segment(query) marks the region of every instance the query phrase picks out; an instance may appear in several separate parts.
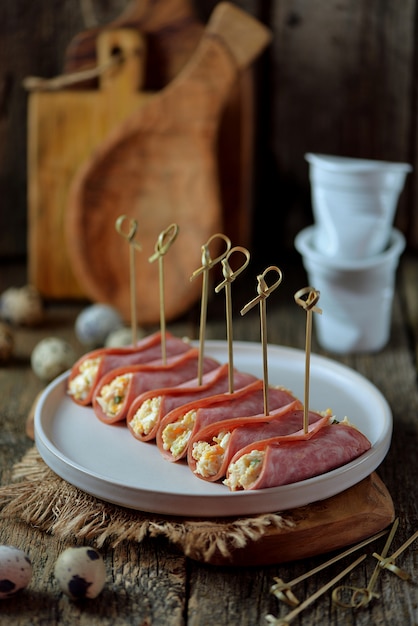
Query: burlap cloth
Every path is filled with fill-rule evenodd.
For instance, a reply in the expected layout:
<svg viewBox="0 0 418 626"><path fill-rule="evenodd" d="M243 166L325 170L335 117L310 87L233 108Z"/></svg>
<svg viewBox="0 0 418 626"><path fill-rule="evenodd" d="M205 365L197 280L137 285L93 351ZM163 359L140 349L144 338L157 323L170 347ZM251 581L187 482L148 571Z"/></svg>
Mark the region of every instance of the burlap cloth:
<svg viewBox="0 0 418 626"><path fill-rule="evenodd" d="M34 445L14 467L11 484L0 488L0 518L22 521L42 531L64 539L72 538L93 542L100 548L106 541L113 547L126 540L140 542L146 537L164 536L179 547L185 555L208 563L215 553L229 559L233 551L261 538L271 529L283 529L296 526L291 513L285 516L275 513L244 517L203 519L162 516L129 509L105 502L87 494L58 477L44 462Z"/></svg>

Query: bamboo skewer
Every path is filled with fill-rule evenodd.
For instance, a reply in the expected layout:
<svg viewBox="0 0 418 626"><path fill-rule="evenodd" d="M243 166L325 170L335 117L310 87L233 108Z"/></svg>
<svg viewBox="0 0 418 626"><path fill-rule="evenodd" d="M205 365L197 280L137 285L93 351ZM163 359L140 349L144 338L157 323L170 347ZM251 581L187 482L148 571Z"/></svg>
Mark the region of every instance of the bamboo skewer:
<svg viewBox="0 0 418 626"><path fill-rule="evenodd" d="M225 257L231 248L231 242L228 237L220 233L216 233L210 237L206 243L202 245L202 266L194 272L190 278L191 281L201 274L203 275L202 280L201 312L200 317L199 344L198 375L198 384L202 385L203 371L204 348L206 329L207 308L209 281L209 270ZM215 240L221 238L226 244L226 249L214 259L211 258L209 248L210 244Z"/></svg>
<svg viewBox="0 0 418 626"><path fill-rule="evenodd" d="M132 342L134 346L137 342L137 322L136 291L135 253L135 250L141 251L142 249L139 243L135 242L135 237L137 230L137 220L133 219L130 222L130 226L129 231L125 233L122 226L127 219L127 215L122 215L117 218L115 225L116 231L129 242L130 246L130 294L131 316L131 326Z"/></svg>
<svg viewBox="0 0 418 626"><path fill-rule="evenodd" d="M178 233L179 228L177 224L171 224L168 228L161 232L155 245L155 253L147 260L151 263L158 259L159 265L159 288L160 310L160 324L161 338L162 360L165 365L167 359L166 352L166 332L165 309L164 271L164 257L167 252L176 238Z"/></svg>
<svg viewBox="0 0 418 626"><path fill-rule="evenodd" d="M373 556L379 560L379 566L383 569L387 569L395 574L403 580L410 580L410 575L402 570L396 566L394 562L398 556L412 544L418 537L418 531L416 531L407 541L390 556L385 558L381 555L374 552Z"/></svg>
<svg viewBox="0 0 418 626"><path fill-rule="evenodd" d="M279 286L282 281L282 271L276 266L270 266L265 269L263 273L257 276L257 290L258 296L245 305L241 311L241 315L245 315L250 310L259 302L260 315L261 339L263 359L263 384L264 406L264 414L269 416L269 406L268 391L269 383L268 379L267 334L266 309L266 298ZM274 271L277 273L279 277L274 284L269 287L266 282L265 278L268 273Z"/></svg>
<svg viewBox="0 0 418 626"><path fill-rule="evenodd" d="M323 570L356 551L375 541L389 532L384 530L364 540L318 566L290 581L286 583L281 578L275 578L276 582L271 588L271 592L278 598L293 606L297 606L299 602L291 591L291 588L299 583Z"/></svg>
<svg viewBox="0 0 418 626"><path fill-rule="evenodd" d="M295 617L296 617L306 608L327 591L347 574L360 564L368 555L364 554L356 559L353 563L348 566L341 572L304 601L292 611L282 618L275 618L269 614L266 618L271 626L283 626L291 623Z"/></svg>
<svg viewBox="0 0 418 626"><path fill-rule="evenodd" d="M332 598L335 604L344 608L358 608L362 606L366 606L372 599L374 597L378 597L378 595L372 591L382 570L380 563L378 562L375 567L374 571L366 588L348 587L338 587L333 591ZM381 556L384 560L387 554L398 527L399 519L397 518L394 522L388 537L383 548ZM340 595L346 590L352 592L350 602L346 603L340 600Z"/></svg>
<svg viewBox="0 0 418 626"><path fill-rule="evenodd" d="M306 320L305 362L305 377L304 400L304 406L303 427L305 435L308 431L309 421L309 396L310 374L310 357L311 347L312 325L312 312L322 314L322 310L315 305L319 302L320 293L311 287L306 287L297 291L294 296L295 302L305 310L307 315Z"/></svg>
<svg viewBox="0 0 418 626"><path fill-rule="evenodd" d="M296 608L281 619L271 615L267 615L267 621L273 626L281 626L290 623L297 615L350 571L365 559L367 555L363 555L315 593L300 604L291 591L291 587L374 541L388 533L386 529L364 540L340 554L317 567L287 583L278 578L274 579L278 582L271 587L272 593L292 606ZM394 560L418 537L418 531L411 537L395 552L390 557L386 557L398 526L399 520L395 519L386 541L381 555L372 553L379 561L375 568L366 588L361 588L345 586L337 587L332 591L332 599L334 603L343 608L359 608L368 604L372 598L378 596L373 590L381 569L387 567L388 563L393 565ZM345 590L351 593L350 600L347 604L339 598ZM406 580L404 573L400 569L400 573L394 572L404 580Z"/></svg>
<svg viewBox="0 0 418 626"><path fill-rule="evenodd" d="M236 246L228 251L226 255L222 260L224 280L220 284L215 287L215 292L219 293L223 287L225 289L226 309L227 340L228 348L228 358L229 370L228 374L229 384L229 392L233 394L234 388L234 380L233 371L234 367L233 362L233 342L232 319L232 307L231 284L236 278L248 265L250 258L250 253L245 247ZM232 270L229 263L231 256L237 253L241 253L244 255L245 259L242 265L235 270Z"/></svg>

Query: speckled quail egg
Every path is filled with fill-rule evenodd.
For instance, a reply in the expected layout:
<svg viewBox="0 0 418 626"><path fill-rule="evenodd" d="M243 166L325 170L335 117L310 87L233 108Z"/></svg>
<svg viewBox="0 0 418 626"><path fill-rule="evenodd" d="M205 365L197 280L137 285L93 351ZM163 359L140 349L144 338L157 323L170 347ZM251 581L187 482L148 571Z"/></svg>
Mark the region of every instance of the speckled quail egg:
<svg viewBox="0 0 418 626"><path fill-rule="evenodd" d="M5 545L0 545L0 599L7 598L24 588L28 585L32 577L32 567L30 559L23 551L16 547Z"/></svg>
<svg viewBox="0 0 418 626"><path fill-rule="evenodd" d="M93 304L82 311L78 316L75 323L75 332L77 337L81 344L92 347L99 347L103 346L109 334L114 331L124 326L122 317L117 310L110 306L105 304Z"/></svg>
<svg viewBox="0 0 418 626"><path fill-rule="evenodd" d="M49 382L72 366L76 360L76 354L72 346L66 341L60 338L54 337L49 337L40 341L33 350L31 356L31 365L33 370L38 377L45 382Z"/></svg>
<svg viewBox="0 0 418 626"><path fill-rule="evenodd" d="M44 311L42 299L36 288L31 285L27 285L20 288L12 287L3 292L0 297L0 317L4 320L16 325L37 326L44 318Z"/></svg>
<svg viewBox="0 0 418 626"><path fill-rule="evenodd" d="M71 547L62 552L58 558L55 565L54 572L56 578L62 591L72 599L94 598L98 596L104 587L106 576L106 569L105 564L101 555L97 550L91 547L84 546L80 547Z"/></svg>

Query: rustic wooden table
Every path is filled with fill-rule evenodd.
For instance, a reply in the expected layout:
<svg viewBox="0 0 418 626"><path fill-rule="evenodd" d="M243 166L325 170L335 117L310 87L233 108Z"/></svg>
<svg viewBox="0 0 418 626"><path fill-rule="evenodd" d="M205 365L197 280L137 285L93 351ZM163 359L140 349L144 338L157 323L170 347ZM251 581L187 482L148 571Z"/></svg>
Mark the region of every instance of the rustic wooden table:
<svg viewBox="0 0 418 626"><path fill-rule="evenodd" d="M67 543L24 524L0 518L0 543L18 545L30 555L34 569L32 582L26 590L9 599L0 601L0 624L30 625L61 624L117 625L190 626L251 626L267 624L266 614L283 617L291 610L270 592L275 576L290 581L324 562L331 555L323 555L294 562L252 567L234 567L206 565L187 558L165 539L146 538L141 544L123 542L113 549L104 545L102 552L107 566L107 584L99 598L86 602L73 602L60 592L53 574L54 562ZM418 530L417 446L418 420L417 352L418 342L418 259L405 255L399 269L390 343L381 353L338 357L327 355L359 372L377 386L387 398L393 412L394 428L390 451L377 472L392 496L399 527L392 546L396 549ZM25 432L26 420L35 397L44 386L30 368L30 353L42 337L55 335L70 340L81 354L83 350L74 337L74 320L80 309L79 304L48 304L46 322L36 329L20 328L16 331L16 346L13 361L0 367L0 391L3 401L0 411L1 485L9 484L14 465L34 443ZM364 608L343 609L333 605L330 590L321 596L291 622L305 626L387 624L393 626L418 625L418 543L414 542L397 560L397 565L410 574L410 580L405 581L387 570L382 571L375 588L377 595ZM283 291L268 308L268 339L270 343L304 349L305 327L290 305L283 285ZM305 581L296 589L298 597L308 598L343 569L343 565L337 563ZM210 301L207 339L225 339L225 324L222 316L223 302ZM247 316L234 321L234 340L259 341L259 327L256 316ZM197 336L198 307L185 318L168 327L175 334ZM6 267L0 274L0 289L25 284L25 277L21 267ZM369 558L357 568L356 584L366 587L374 570L375 560ZM295 259L284 271L299 276L300 283L286 281L290 286L304 286L305 279ZM245 297L247 302L254 295L255 287L251 284ZM312 348L315 353L325 354L317 345L314 336Z"/></svg>

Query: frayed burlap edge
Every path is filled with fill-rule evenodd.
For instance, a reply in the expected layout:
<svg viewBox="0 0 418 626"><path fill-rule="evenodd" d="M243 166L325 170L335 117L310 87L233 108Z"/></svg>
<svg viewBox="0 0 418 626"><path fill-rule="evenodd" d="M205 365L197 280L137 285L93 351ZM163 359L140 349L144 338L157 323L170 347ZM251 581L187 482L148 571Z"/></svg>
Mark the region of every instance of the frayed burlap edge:
<svg viewBox="0 0 418 626"><path fill-rule="evenodd" d="M164 536L181 548L186 556L207 562L218 553L228 560L233 551L261 538L271 529L284 529L295 526L295 522L276 513L239 518L187 519L175 517L164 517L125 508L102 501L81 491L56 475L45 463L34 445L14 467L12 484L0 488L0 518L18 519L42 531L63 539L73 537L79 540L93 541L100 548L106 541L113 547L126 540L140 542L147 536L151 537Z"/></svg>

